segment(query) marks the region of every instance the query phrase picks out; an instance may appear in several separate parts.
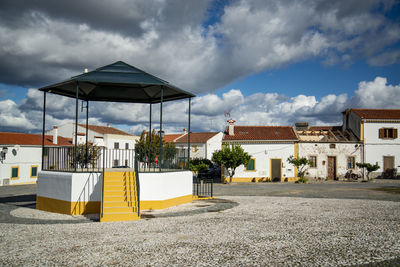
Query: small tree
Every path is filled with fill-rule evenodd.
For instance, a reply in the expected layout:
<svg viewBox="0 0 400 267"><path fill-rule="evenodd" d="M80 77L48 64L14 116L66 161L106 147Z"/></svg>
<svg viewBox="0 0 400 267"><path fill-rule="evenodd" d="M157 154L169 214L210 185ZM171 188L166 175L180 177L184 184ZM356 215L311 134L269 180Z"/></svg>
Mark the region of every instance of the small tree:
<svg viewBox="0 0 400 267"><path fill-rule="evenodd" d="M146 162L149 164L156 161L156 158L159 158L160 152L160 137L158 133L153 129L151 135L151 139L148 133L149 132L143 131L138 142L137 140L136 147L139 158L139 161ZM162 141L163 161L167 161L169 166L177 153L176 147L174 143L167 143L164 141Z"/></svg>
<svg viewBox="0 0 400 267"><path fill-rule="evenodd" d="M195 159L191 159L190 162L189 168L193 173L197 175L199 172L206 171L212 164L213 163L209 160L207 159L203 159L193 158Z"/></svg>
<svg viewBox="0 0 400 267"><path fill-rule="evenodd" d="M381 167L377 164L373 165L369 163L356 163L356 165L360 168L365 168L367 171L367 175L366 175L368 182L369 180L369 174L374 171L378 170Z"/></svg>
<svg viewBox="0 0 400 267"><path fill-rule="evenodd" d="M77 147L77 153L75 154L73 147L70 151L70 155L73 160L73 164L76 160L78 166L82 168L88 167L91 162L94 168L96 164L96 160L100 157L101 148L97 146L90 143L86 144L78 144Z"/></svg>
<svg viewBox="0 0 400 267"><path fill-rule="evenodd" d="M235 173L236 168L242 165L247 165L252 157L246 152L244 152L243 148L239 145L231 144L233 145L225 145L222 150L218 150L213 153L212 160L215 164L222 165L227 169L229 177L230 177L229 182L230 184L232 181L232 179Z"/></svg>
<svg viewBox="0 0 400 267"><path fill-rule="evenodd" d="M305 173L308 168L308 166L311 166L312 164L313 163L306 158L304 157L299 158L295 158L292 156L291 156L286 160L290 163L297 167L298 171L298 177L300 177L300 181L304 182L306 181L304 177Z"/></svg>

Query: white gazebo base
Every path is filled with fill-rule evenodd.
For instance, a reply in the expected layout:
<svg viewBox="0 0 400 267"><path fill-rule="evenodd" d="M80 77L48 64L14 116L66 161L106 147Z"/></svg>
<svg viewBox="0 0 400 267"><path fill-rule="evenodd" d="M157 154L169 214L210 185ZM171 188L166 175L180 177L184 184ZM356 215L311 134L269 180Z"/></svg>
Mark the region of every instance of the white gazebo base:
<svg viewBox="0 0 400 267"><path fill-rule="evenodd" d="M102 172L86 173L63 172L49 171L39 171L37 190L37 201L36 208L41 210L73 215L82 214L100 213L101 203L102 181ZM158 209L162 209L192 201L192 195L193 181L192 172L188 171L177 171L179 172L147 173L139 173L140 197L140 210Z"/></svg>

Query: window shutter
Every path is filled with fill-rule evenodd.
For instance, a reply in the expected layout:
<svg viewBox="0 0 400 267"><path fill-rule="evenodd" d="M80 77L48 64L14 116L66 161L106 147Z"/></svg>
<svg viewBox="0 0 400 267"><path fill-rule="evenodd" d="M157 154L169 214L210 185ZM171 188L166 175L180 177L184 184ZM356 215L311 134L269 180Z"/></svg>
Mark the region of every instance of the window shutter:
<svg viewBox="0 0 400 267"><path fill-rule="evenodd" d="M398 138L398 129L393 129L393 137L394 139Z"/></svg>
<svg viewBox="0 0 400 267"><path fill-rule="evenodd" d="M380 128L382 129L379 129L379 138L384 138L384 128Z"/></svg>

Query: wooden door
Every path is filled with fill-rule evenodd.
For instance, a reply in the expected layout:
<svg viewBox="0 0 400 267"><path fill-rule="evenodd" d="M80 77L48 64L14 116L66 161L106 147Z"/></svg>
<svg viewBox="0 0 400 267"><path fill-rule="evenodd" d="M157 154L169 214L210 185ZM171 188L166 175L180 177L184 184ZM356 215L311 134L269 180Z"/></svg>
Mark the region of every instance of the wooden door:
<svg viewBox="0 0 400 267"><path fill-rule="evenodd" d="M386 178L393 178L394 170L394 157L392 156L384 156L383 159L383 172L384 170L383 176Z"/></svg>
<svg viewBox="0 0 400 267"><path fill-rule="evenodd" d="M328 177L331 181L332 180L336 179L336 157L332 157L328 156L328 160L327 169Z"/></svg>
<svg viewBox="0 0 400 267"><path fill-rule="evenodd" d="M271 159L271 180L274 181L281 181L281 165L282 160L280 159Z"/></svg>

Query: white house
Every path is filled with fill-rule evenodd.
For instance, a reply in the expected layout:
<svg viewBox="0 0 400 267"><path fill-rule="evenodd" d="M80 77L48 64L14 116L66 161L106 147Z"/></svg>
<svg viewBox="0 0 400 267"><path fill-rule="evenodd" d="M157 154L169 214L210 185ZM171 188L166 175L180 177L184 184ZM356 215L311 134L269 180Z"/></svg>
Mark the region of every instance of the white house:
<svg viewBox="0 0 400 267"><path fill-rule="evenodd" d="M347 172L358 173L358 167L356 166L356 162L361 162L362 149L361 142L352 133L346 130L342 131L342 126L317 126L309 127L307 123L296 123L296 131L299 141L298 147L299 149L299 157L304 157L308 159L312 162L312 165L308 168L305 176L312 178L334 179L343 178Z"/></svg>
<svg viewBox="0 0 400 267"><path fill-rule="evenodd" d="M98 146L104 146L109 149L134 149L136 141L141 137L132 135L116 128L108 126L88 125L88 142L92 143ZM75 140L75 123L68 123L58 126L56 126L51 130L46 133L53 135L54 132L57 131L59 136L68 138L72 138L73 143ZM78 130L77 139L78 144L85 143L86 139L86 124L78 124Z"/></svg>
<svg viewBox="0 0 400 267"><path fill-rule="evenodd" d="M41 169L41 165L42 159L41 155L42 135L40 134L12 133L8 132L0 132L0 185L15 184L21 184L35 182ZM68 146L72 146L72 142L71 139L61 137L53 138L53 136L45 135L45 144L47 147Z"/></svg>
<svg viewBox="0 0 400 267"><path fill-rule="evenodd" d="M207 159L211 160L213 153L217 150L221 149L223 133L221 132L201 132L197 133L190 133L190 158L200 158ZM188 145L188 134L185 134L178 138L174 141L179 151L187 151Z"/></svg>
<svg viewBox="0 0 400 267"><path fill-rule="evenodd" d="M348 109L343 112L343 129L351 131L359 138L362 143L364 150L362 157L362 161L366 163L377 164L381 167L379 170L371 174L371 177L381 176L382 177L393 177L400 164L400 141L398 135L398 131L400 127L400 109Z"/></svg>
<svg viewBox="0 0 400 267"><path fill-rule="evenodd" d="M297 169L286 160L291 156L297 157L297 137L292 127L288 126L235 126L233 120L230 120L222 141L223 145L238 144L251 156L251 162L246 166L238 166L232 180L234 182L250 182L287 180L285 181L297 180ZM223 171L222 178L226 182L229 178L225 170Z"/></svg>

